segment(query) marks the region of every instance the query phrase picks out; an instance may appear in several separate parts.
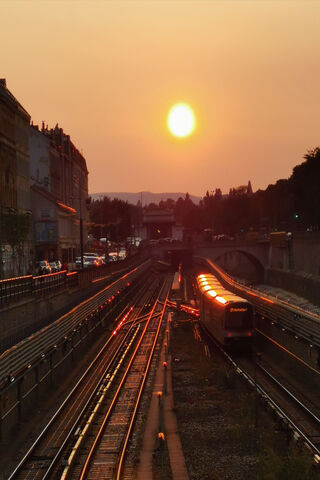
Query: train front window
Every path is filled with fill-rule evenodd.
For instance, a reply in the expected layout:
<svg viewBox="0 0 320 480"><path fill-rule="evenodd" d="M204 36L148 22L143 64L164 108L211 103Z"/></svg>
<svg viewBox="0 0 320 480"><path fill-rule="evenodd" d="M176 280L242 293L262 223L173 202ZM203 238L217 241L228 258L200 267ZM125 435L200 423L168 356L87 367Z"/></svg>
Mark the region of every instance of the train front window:
<svg viewBox="0 0 320 480"><path fill-rule="evenodd" d="M234 306L232 304L226 313L225 324L225 329L243 329L252 328L253 324L253 320L252 311L250 306L242 306L244 305Z"/></svg>

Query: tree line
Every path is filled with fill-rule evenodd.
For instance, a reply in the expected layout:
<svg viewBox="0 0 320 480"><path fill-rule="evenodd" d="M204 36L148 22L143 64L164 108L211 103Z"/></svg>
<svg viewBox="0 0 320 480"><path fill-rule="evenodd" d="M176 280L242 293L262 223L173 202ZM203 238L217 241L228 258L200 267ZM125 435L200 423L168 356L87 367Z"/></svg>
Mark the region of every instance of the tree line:
<svg viewBox="0 0 320 480"><path fill-rule="evenodd" d="M184 228L199 231L208 228L213 230L214 234L224 234L233 235L241 232L256 231L267 232L281 230L291 231L302 230L319 230L320 220L320 148L318 147L304 154L304 161L293 169L292 175L287 179L280 179L275 184L271 184L264 190L259 190L254 193L244 186L231 188L228 195L222 195L221 188L216 188L211 191L208 190L198 205L193 202L188 193L177 200L168 199L157 204L152 203L143 207L139 201L136 206L122 200L105 198L89 202L90 219L93 223L92 232L96 238L107 237L114 241L124 240L133 234L133 229L142 223L143 213L148 210L157 209L168 209L174 212L176 223L182 224Z"/></svg>

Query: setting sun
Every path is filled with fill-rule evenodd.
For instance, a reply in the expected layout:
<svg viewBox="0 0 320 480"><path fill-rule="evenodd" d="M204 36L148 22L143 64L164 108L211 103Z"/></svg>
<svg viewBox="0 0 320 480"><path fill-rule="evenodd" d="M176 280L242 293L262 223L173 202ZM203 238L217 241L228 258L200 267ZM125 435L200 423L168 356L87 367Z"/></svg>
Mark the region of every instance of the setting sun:
<svg viewBox="0 0 320 480"><path fill-rule="evenodd" d="M179 103L174 105L169 112L167 121L167 125L170 132L175 136L180 137L184 137L190 135L193 131L195 127L195 119L193 111L191 107L187 104L183 103Z"/></svg>

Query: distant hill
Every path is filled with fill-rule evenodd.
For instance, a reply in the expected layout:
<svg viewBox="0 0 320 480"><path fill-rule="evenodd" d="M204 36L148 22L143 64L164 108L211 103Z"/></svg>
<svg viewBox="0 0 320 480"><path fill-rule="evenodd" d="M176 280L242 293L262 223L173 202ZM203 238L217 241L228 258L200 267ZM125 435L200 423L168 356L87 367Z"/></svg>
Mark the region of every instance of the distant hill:
<svg viewBox="0 0 320 480"><path fill-rule="evenodd" d="M131 204L136 204L142 197L142 205L153 203L158 204L162 200L166 200L170 198L176 201L180 197L185 198L185 193L178 192L176 193L155 193L146 191L144 192L133 193L127 192L110 192L94 193L88 194L95 200L106 196L112 199L117 198L126 201ZM201 197L190 194L190 197L195 204L198 204L201 198Z"/></svg>

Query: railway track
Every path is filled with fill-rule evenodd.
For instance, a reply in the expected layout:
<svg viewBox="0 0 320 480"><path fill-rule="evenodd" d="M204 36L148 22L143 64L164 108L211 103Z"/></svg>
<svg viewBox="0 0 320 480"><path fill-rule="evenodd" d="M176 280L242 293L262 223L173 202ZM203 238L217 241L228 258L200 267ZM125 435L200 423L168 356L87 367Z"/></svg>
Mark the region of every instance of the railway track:
<svg viewBox="0 0 320 480"><path fill-rule="evenodd" d="M107 480L124 478L128 479L133 478L134 466L130 461L125 463L129 440L131 436L153 356L156 346L166 307L170 284L165 281L157 298L154 303L146 320L144 327L131 355L127 358L123 355L125 365L118 380L112 400L106 407L103 415L91 431L91 435L78 452L78 465L74 469L66 468L61 479L71 478L88 479L103 479ZM136 329L141 329L139 324ZM87 443L91 444L89 448Z"/></svg>
<svg viewBox="0 0 320 480"><path fill-rule="evenodd" d="M72 390L58 408L53 416L11 474L7 479L37 479L58 478L58 473L61 469L61 463L67 458L65 449L80 433L83 416L87 411L93 399L99 396L103 388L103 382L113 365L118 362L123 348L127 348L131 341L134 342L134 336L140 322L144 320L150 309L149 305L153 300L154 295L158 288L158 281L149 281L149 285L144 285L137 296L133 304L127 305L118 317L111 335ZM159 319L159 314L154 316Z"/></svg>
<svg viewBox="0 0 320 480"><path fill-rule="evenodd" d="M316 462L320 464L320 428L319 389L315 386L320 384L320 369L306 357L305 350L303 358L299 353L299 347L296 354L292 348L281 342L281 335L278 341L270 335L256 327L257 342L256 347L263 350L262 357L259 353L250 360L241 358L234 359L213 339L216 346L238 373L242 375L258 392L263 400L277 413L279 417L292 431L295 438L302 440L312 453ZM264 296L236 283L218 267L208 260L208 266L231 287L240 295L250 294L250 300L255 304L258 315L264 320L262 315L281 325L281 331L292 330L295 334L295 339L298 339L297 332L301 339L312 339L311 349L317 342L317 333L319 329L319 319L315 316L285 302Z"/></svg>
<svg viewBox="0 0 320 480"><path fill-rule="evenodd" d="M232 366L236 373L242 376L257 392L262 400L292 432L294 438L303 442L312 454L315 462L320 464L320 413L319 404L315 404L314 400L310 399L305 392L303 395L299 390L290 383L290 380L280 373L264 360L263 362L253 355L252 358L237 358L225 351L221 345L210 335L210 341L228 363Z"/></svg>

